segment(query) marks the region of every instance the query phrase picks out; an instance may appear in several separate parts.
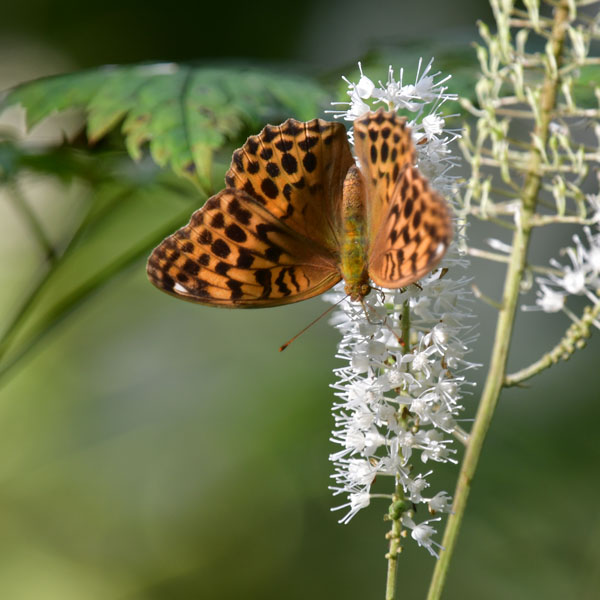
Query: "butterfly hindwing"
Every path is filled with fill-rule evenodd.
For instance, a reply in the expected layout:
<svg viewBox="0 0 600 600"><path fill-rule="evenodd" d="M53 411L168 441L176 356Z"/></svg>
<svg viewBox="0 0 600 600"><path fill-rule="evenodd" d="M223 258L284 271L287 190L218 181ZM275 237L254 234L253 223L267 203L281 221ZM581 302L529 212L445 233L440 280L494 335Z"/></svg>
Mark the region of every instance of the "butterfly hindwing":
<svg viewBox="0 0 600 600"><path fill-rule="evenodd" d="M394 288L405 286L416 281L434 268L440 260L449 246L452 235L451 216L445 201L429 184L414 165L406 164L403 168L390 198L389 209L371 248L369 263L369 275L376 284L383 287Z"/></svg>
<svg viewBox="0 0 600 600"><path fill-rule="evenodd" d="M369 237L369 275L377 285L389 288L402 287L414 282L434 268L445 252L451 240L451 218L446 203L414 166L415 151L410 128L406 124L406 119L396 114L379 109L376 113L368 113L354 122L355 149L367 189L367 213Z"/></svg>
<svg viewBox="0 0 600 600"><path fill-rule="evenodd" d="M165 239L153 252L148 261L147 272L152 283L164 291L183 299L205 304L227 307L267 307L296 302L324 292L340 280L335 258L322 248L292 230L283 222L272 215L258 202L240 190L226 189L208 200L204 206L193 214L190 223Z"/></svg>

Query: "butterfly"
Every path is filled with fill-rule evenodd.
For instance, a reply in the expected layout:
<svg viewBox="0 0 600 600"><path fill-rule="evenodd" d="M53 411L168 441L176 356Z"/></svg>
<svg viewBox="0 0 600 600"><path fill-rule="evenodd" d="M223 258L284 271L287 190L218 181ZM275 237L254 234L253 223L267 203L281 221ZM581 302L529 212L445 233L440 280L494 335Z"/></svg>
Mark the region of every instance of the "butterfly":
<svg viewBox="0 0 600 600"><path fill-rule="evenodd" d="M249 137L244 145L233 153L231 165L225 177L226 187L211 198L191 216L190 222L160 243L148 259L147 270L150 281L160 289L179 298L211 306L250 308L283 305L314 297L344 279L346 292L351 299L359 302L371 291L371 279L378 287L399 288L415 282L438 265L452 238L451 214L447 204L415 167L415 148L405 118L381 109L365 114L354 122L354 145L358 165L352 155L344 125L317 119L305 122L289 119L279 126L267 125L259 134Z"/></svg>

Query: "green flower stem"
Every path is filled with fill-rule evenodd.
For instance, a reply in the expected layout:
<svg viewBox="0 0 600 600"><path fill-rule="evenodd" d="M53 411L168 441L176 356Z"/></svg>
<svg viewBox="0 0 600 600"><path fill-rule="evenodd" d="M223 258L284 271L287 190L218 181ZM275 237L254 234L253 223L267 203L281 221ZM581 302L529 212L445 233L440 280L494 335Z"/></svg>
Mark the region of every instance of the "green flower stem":
<svg viewBox="0 0 600 600"><path fill-rule="evenodd" d="M595 221L592 219L586 219L579 216L544 215L535 215L532 219L532 226L539 227L550 225L561 224L588 225L594 225Z"/></svg>
<svg viewBox="0 0 600 600"><path fill-rule="evenodd" d="M485 437L504 383L506 365L518 299L520 284L526 264L527 252L531 230L531 222L541 185L541 173L542 155L533 145L527 167L527 174L521 198L522 202L519 224L513 235L512 250L505 278L502 305L498 317L490 367L458 479L452 512L449 516L442 543L443 549L435 567L427 599L439 600L441 595L466 506L471 483L475 473ZM539 120L534 131L542 146L546 144L548 137L548 130L560 83L558 74L547 69L541 92ZM562 0L555 10L551 37L549 41L553 54L559 66L569 17L568 1Z"/></svg>
<svg viewBox="0 0 600 600"><path fill-rule="evenodd" d="M389 540L389 550L386 556L388 563L386 586L385 595L385 600L395 600L397 587L396 583L397 571L398 557L402 549L401 545L402 525L401 518L405 509L403 500L404 496L401 484L397 482L395 491L392 502L389 508L388 517L392 522L391 530L385 535Z"/></svg>
<svg viewBox="0 0 600 600"><path fill-rule="evenodd" d="M396 478L394 495L386 518L392 521L392 525L390 531L386 534L386 538L389 539L389 549L386 555L388 563L386 586L385 600L395 600L397 587L396 582L398 558L401 548L402 523L401 521L403 512L406 510L404 499L404 494L402 486ZM402 308L401 328L402 334L402 352L405 354L410 351L410 306L408 301L404 301Z"/></svg>
<svg viewBox="0 0 600 600"><path fill-rule="evenodd" d="M583 315L580 320L571 324L561 341L549 352L545 354L538 360L527 367L505 377L504 384L505 387L515 386L532 377L561 360L568 360L575 350L585 345L585 339L590 336L590 330L593 325L593 321L600 315L600 300L597 305L585 307Z"/></svg>
<svg viewBox="0 0 600 600"><path fill-rule="evenodd" d="M501 310L503 305L495 301L488 296L483 293L479 288L479 287L474 284L472 284L471 288L473 293L476 298L484 302L493 308L497 310ZM507 258L508 260L508 255Z"/></svg>
<svg viewBox="0 0 600 600"><path fill-rule="evenodd" d="M402 338L402 353L405 354L410 352L410 306L408 300L403 303L401 324Z"/></svg>
<svg viewBox="0 0 600 600"><path fill-rule="evenodd" d="M467 251L469 256L480 258L496 262L508 263L510 258L506 255L496 253L472 247L469 247Z"/></svg>

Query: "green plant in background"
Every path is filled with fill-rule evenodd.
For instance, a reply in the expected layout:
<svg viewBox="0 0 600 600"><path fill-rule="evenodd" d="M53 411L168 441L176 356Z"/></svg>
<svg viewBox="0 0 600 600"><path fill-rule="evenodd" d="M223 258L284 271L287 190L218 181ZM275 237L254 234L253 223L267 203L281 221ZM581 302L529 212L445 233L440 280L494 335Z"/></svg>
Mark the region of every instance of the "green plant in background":
<svg viewBox="0 0 600 600"><path fill-rule="evenodd" d="M548 16L540 14L540 2L525 1L526 10L515 9L513 1L492 0L498 30L494 34L482 23L479 31L486 44L477 48L482 76L478 82L476 107L465 101L464 106L477 117L476 130L465 130L463 149L472 171L464 198L464 216L490 221L511 232L510 243L492 241L492 247L503 251L498 253L468 249L471 255L507 263L502 300L493 303L498 309L495 338L488 372L461 466L452 509L442 543L444 550L436 566L429 594L430 599L440 597L485 437L503 387L519 384L561 358L568 358L575 348L583 346L600 311L600 271L596 259L600 237L586 229L588 249L576 237L575 248L566 251L573 263L565 267L552 261L553 270L541 269L530 263L530 241L534 228L560 224L597 225L600 218L598 195L584 193L585 185L595 185L600 163L600 138L598 129L600 90L597 84L600 60L588 55L592 41L600 37L600 16L593 2L547 2L553 9ZM537 278L539 289L536 304L547 313L559 311L570 294L584 294L589 303L578 317L568 312L574 322L556 348L517 374L506 374L506 368L519 296L530 285L532 271L546 274ZM584 139L592 131L597 139Z"/></svg>
<svg viewBox="0 0 600 600"><path fill-rule="evenodd" d="M18 87L4 98L3 108L18 103L27 108L27 127L32 127L54 112L75 106L86 108L87 114L86 138L92 143L98 142L123 120L124 141L128 154L139 162L133 169L120 145L107 144L92 157L81 148L41 150L29 147L19 148L7 140L2 143L2 176L8 185L9 198L25 216L32 234L47 255L43 274L9 324L0 341L0 379L61 320L102 285L147 254L163 238L187 218L191 210L203 202L213 189L211 167L216 153L233 140L270 119L278 120L290 113L306 119L318 111L326 96L319 87L308 79L256 70L198 68L181 65L162 64L153 66L112 67L38 80ZM90 265L91 277L79 282L80 276L73 277L77 287L62 286L43 309L39 301L60 278L63 264L110 219L125 199L139 194L171 198L185 206L135 244L124 251L115 245L116 256L104 266ZM81 181L86 185L80 221L56 248L50 248L42 224L29 208L16 182L17 174L28 171ZM156 165L171 167L176 176L143 160L142 146L147 143ZM127 236L131 242L139 236L139 231ZM35 308L39 313L30 318Z"/></svg>
<svg viewBox="0 0 600 600"><path fill-rule="evenodd" d="M352 305L333 319L344 334L339 353L350 365L337 371L340 396L334 438L344 449L332 457L336 466L336 492L348 493L349 517L378 497L390 500L387 600L397 597L396 570L403 537L407 534L438 557L428 598L440 597L484 439L503 387L518 385L583 346L593 327L599 327L600 249L600 202L596 179L600 162L599 59L588 55L600 33L597 2L525 2L525 9L517 9L511 1L492 0L497 32L480 25L484 45L476 47L481 69L474 99L461 94L462 106L477 118L476 126L466 123L460 146L472 173L456 195L457 236L463 257L451 256L446 270L427 277L420 288L386 294L384 306L375 306L375 293L366 299L386 324L380 328ZM154 245L188 218L191 211L216 190L231 150L245 134L256 132L265 122L279 122L290 116L306 120L316 116L327 95L320 85L308 79L253 69L215 69L168 64L109 68L36 81L11 91L1 105L24 104L30 126L57 110L79 105L87 110L87 139L98 144L92 154L76 140L69 148L33 150L4 140L0 148L0 171L10 199L24 217L43 257L44 271L0 339L0 377L6 376L49 332L103 284L147 254ZM454 134L447 132L439 112L442 101L452 100L426 70L412 85L391 78L378 86L361 72L350 88L350 107L342 115L355 117L380 104L405 112L412 121L420 168L438 189L449 195L453 158L447 146ZM467 255L507 265L502 299L493 301L475 285L475 294L498 309L494 347L475 422L468 434L456 424L464 377L460 369L474 366L464 358L472 339L471 328L460 321L468 311L467 280L459 271ZM82 187L79 219L60 245L51 243L39 218L22 195L18 177L23 171L35 171L75 181ZM523 309L562 312L573 321L555 347L519 372L508 375L506 367L519 295L537 286L534 308L523 302ZM85 248L126 198L137 195L172 199L175 209L127 246L115 246L102 265L85 263ZM428 473L415 473L414 457L429 461L455 460L447 441L453 435L465 448L452 505L446 492L426 495ZM547 268L531 264L529 243L533 229L558 225L584 228ZM491 251L473 247L463 234L482 220L513 237L489 240ZM436 542L430 520L416 521L415 506L422 502L433 513L450 513L442 541ZM370 490L375 475L392 475L393 489ZM112 130L123 121L124 149ZM146 159L142 149L147 143L153 162ZM135 168L127 159L127 154L139 160Z"/></svg>

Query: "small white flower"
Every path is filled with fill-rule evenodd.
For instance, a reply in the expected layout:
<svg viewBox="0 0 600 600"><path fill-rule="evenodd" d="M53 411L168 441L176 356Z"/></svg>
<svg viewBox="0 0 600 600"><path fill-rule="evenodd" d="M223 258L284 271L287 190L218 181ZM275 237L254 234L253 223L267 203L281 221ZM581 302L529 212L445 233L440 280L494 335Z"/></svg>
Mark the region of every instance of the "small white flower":
<svg viewBox="0 0 600 600"><path fill-rule="evenodd" d="M347 461L348 471L348 477L355 485L370 486L377 474L377 468L368 461L363 459L351 459Z"/></svg>
<svg viewBox="0 0 600 600"><path fill-rule="evenodd" d="M439 558L439 553L434 549L434 545L438 548L443 549L441 545L435 542L431 537L438 532L428 523L441 520L440 518L431 519L419 524L415 524L411 518L404 516L401 523L411 530L411 537L416 541L418 545L426 548L432 556Z"/></svg>
<svg viewBox="0 0 600 600"><path fill-rule="evenodd" d="M349 502L331 510L338 510L344 508L349 508L349 512L338 521L341 523L348 523L355 514L363 508L369 506L371 498L369 492L354 492L349 495Z"/></svg>
<svg viewBox="0 0 600 600"><path fill-rule="evenodd" d="M433 114L425 116L422 122L425 133L429 139L439 135L443 132L444 120L439 115ZM443 149L446 151L446 148Z"/></svg>
<svg viewBox="0 0 600 600"><path fill-rule="evenodd" d="M559 262L554 259L550 259L550 264L562 272L562 276L550 276L550 280L554 282L565 290L569 294L573 294L578 295L584 293L586 282L586 268L583 261L583 257L577 254L573 248L567 248L566 253L571 260L572 266L563 267Z"/></svg>
<svg viewBox="0 0 600 600"><path fill-rule="evenodd" d="M539 309L547 313L557 312L563 309L565 302L566 294L552 289L543 282L538 279L540 289L536 291L536 307L527 306L523 306L521 310L529 311Z"/></svg>
<svg viewBox="0 0 600 600"><path fill-rule="evenodd" d="M407 484L407 488L409 492L409 499L413 502L423 502L422 494L423 490L429 487L429 483L426 481L425 476L419 475ZM427 475L431 473L430 471Z"/></svg>
<svg viewBox="0 0 600 600"><path fill-rule="evenodd" d="M591 218L595 223L600 222L600 193L595 194L588 194L584 197L589 205L589 207L593 214ZM600 178L600 172L599 174L599 180Z"/></svg>
<svg viewBox="0 0 600 600"><path fill-rule="evenodd" d="M506 254L510 254L512 251L512 247L504 242L498 239L494 238L490 238L486 240L488 245L493 249Z"/></svg>
<svg viewBox="0 0 600 600"><path fill-rule="evenodd" d="M432 498L428 500L429 508L431 513L444 512L450 512L452 503L451 499L445 491L441 491Z"/></svg>
<svg viewBox="0 0 600 600"><path fill-rule="evenodd" d="M584 295L594 304L600 302L598 291L600 287L600 234L593 234L589 227L584 227L584 233L586 237L587 247L578 236L573 236L574 247L564 248L561 253L569 258L571 264L563 265L556 259L551 259L550 263L556 272L544 277L535 278L539 288L536 292L536 306L523 306L522 310L528 311L535 310L541 310L548 313L563 311L571 318L573 318L566 306L567 298L571 295Z"/></svg>
<svg viewBox="0 0 600 600"><path fill-rule="evenodd" d="M371 97L374 89L375 89L375 85L369 78L364 75L362 71L362 66L359 62L359 67L361 75L359 82L354 89L356 93L359 97L363 99L367 99Z"/></svg>

